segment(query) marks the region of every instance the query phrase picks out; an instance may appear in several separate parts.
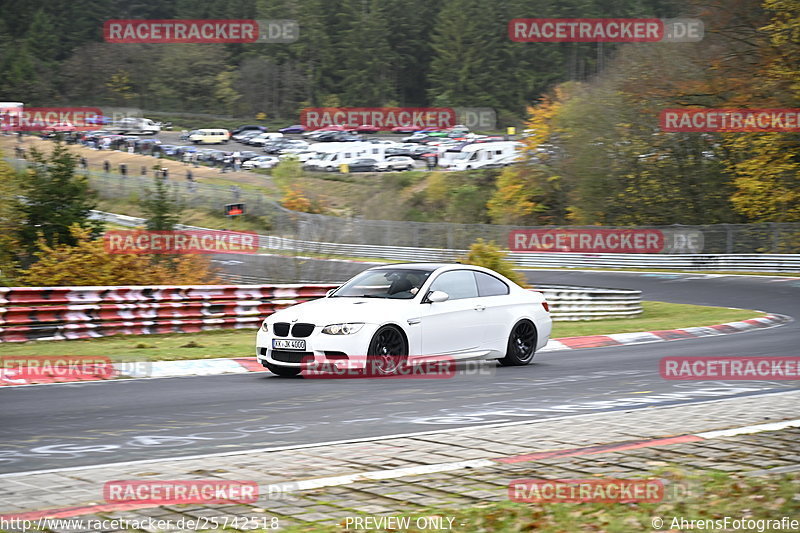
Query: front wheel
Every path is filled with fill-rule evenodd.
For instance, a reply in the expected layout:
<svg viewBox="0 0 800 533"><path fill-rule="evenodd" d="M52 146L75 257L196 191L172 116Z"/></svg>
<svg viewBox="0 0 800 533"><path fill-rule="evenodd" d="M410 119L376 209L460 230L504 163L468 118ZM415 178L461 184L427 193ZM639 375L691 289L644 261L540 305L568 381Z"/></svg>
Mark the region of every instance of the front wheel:
<svg viewBox="0 0 800 533"><path fill-rule="evenodd" d="M537 340L537 334L535 326L528 319L523 319L516 323L512 329L508 340L506 356L498 360L502 366L523 366L529 364L532 360L534 356Z"/></svg>
<svg viewBox="0 0 800 533"><path fill-rule="evenodd" d="M274 374L280 377L294 377L298 375L303 370L298 367L288 367L280 365L276 365L268 362L262 362L262 365Z"/></svg>
<svg viewBox="0 0 800 533"><path fill-rule="evenodd" d="M408 349L405 339L401 332L395 326L383 326L374 334L367 350L367 373L370 375L391 375L397 373L407 361Z"/></svg>

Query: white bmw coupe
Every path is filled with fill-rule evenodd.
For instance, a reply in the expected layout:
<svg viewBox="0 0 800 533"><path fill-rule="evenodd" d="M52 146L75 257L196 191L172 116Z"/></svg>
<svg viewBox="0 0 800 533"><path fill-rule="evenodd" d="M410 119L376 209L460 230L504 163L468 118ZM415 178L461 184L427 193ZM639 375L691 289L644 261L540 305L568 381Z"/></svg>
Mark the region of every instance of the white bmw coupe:
<svg viewBox="0 0 800 533"><path fill-rule="evenodd" d="M276 312L265 319L257 335L256 347L257 357L263 366L279 376L292 377L315 365L376 361L388 374L399 365L413 365L415 358L421 361L432 356L446 356L453 359L497 359L502 365L513 366L530 364L536 351L548 342L552 325L548 305L542 294L524 289L496 272L482 267L457 264L411 263L380 266L363 271L323 298L299 304Z"/></svg>

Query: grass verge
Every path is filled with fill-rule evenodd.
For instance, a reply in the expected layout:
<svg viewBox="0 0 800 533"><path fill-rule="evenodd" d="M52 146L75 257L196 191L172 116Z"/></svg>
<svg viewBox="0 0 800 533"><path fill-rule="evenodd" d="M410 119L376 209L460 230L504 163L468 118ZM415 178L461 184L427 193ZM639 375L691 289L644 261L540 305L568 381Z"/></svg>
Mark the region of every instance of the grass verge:
<svg viewBox="0 0 800 533"><path fill-rule="evenodd" d="M694 271L662 269L620 268L593 268L589 269L569 268L535 267L516 267L517 270L530 270L534 271L539 270L550 271L554 270L567 271L587 271L610 272L670 273L701 275L705 274L720 275L739 275L762 276L800 277L800 273L774 272L727 271L708 271L704 270Z"/></svg>
<svg viewBox="0 0 800 533"><path fill-rule="evenodd" d="M118 336L87 340L57 341L35 341L24 343L3 345L3 356L35 355L46 356L80 355L109 357L116 362L194 359L224 357L249 357L254 355L255 345L255 329L210 331L194 334L169 334L138 336ZM643 302L644 312L639 318L602 320L588 322L555 322L551 338L644 331L710 325L752 318L763 314L755 311L657 302Z"/></svg>
<svg viewBox="0 0 800 533"><path fill-rule="evenodd" d="M417 510L398 516L411 517L407 532L430 531L416 527L419 517L443 517L445 527L452 518L452 531L468 531L474 533L502 532L506 533L535 531L545 533L581 532L625 533L651 531L790 531L773 525L772 521L780 522L783 517L796 521L800 507L796 496L800 479L800 472L760 478L712 471L696 473L689 481L697 483L703 496L656 503L534 503L486 502L467 507L447 509L434 508ZM287 533L311 532L328 533L343 531L346 518L335 525L311 525L293 526L282 530ZM739 528L733 528L732 521L741 519L754 521ZM390 528L371 527L371 532L398 531ZM347 531L362 531L352 520ZM681 524L680 519L696 521L694 527ZM703 527L698 527L697 520L714 520ZM726 516L730 521L726 528L723 521ZM366 515L353 511L353 517ZM419 525L426 525L423 518ZM371 515L374 521L378 516Z"/></svg>

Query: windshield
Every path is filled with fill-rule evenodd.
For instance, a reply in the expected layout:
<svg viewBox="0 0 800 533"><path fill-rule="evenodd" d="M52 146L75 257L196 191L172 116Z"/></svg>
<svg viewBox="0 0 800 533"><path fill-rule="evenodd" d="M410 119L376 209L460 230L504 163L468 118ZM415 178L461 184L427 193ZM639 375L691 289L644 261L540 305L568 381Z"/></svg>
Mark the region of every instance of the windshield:
<svg viewBox="0 0 800 533"><path fill-rule="evenodd" d="M378 270L368 270L358 275L346 283L335 292L331 297L358 297L396 299L413 299L432 271L405 269L380 269Z"/></svg>

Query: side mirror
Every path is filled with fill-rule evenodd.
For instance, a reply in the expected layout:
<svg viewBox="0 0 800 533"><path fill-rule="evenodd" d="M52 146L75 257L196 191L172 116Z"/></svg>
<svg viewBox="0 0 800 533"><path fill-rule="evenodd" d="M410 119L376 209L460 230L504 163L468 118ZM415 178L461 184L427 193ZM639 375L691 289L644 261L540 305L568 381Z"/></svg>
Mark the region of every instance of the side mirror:
<svg viewBox="0 0 800 533"><path fill-rule="evenodd" d="M449 295L445 292L441 291L433 291L428 294L427 299L429 302L434 303L443 302L449 299Z"/></svg>
<svg viewBox="0 0 800 533"><path fill-rule="evenodd" d="M339 287L331 289L326 292L326 297L330 297L338 288Z"/></svg>

